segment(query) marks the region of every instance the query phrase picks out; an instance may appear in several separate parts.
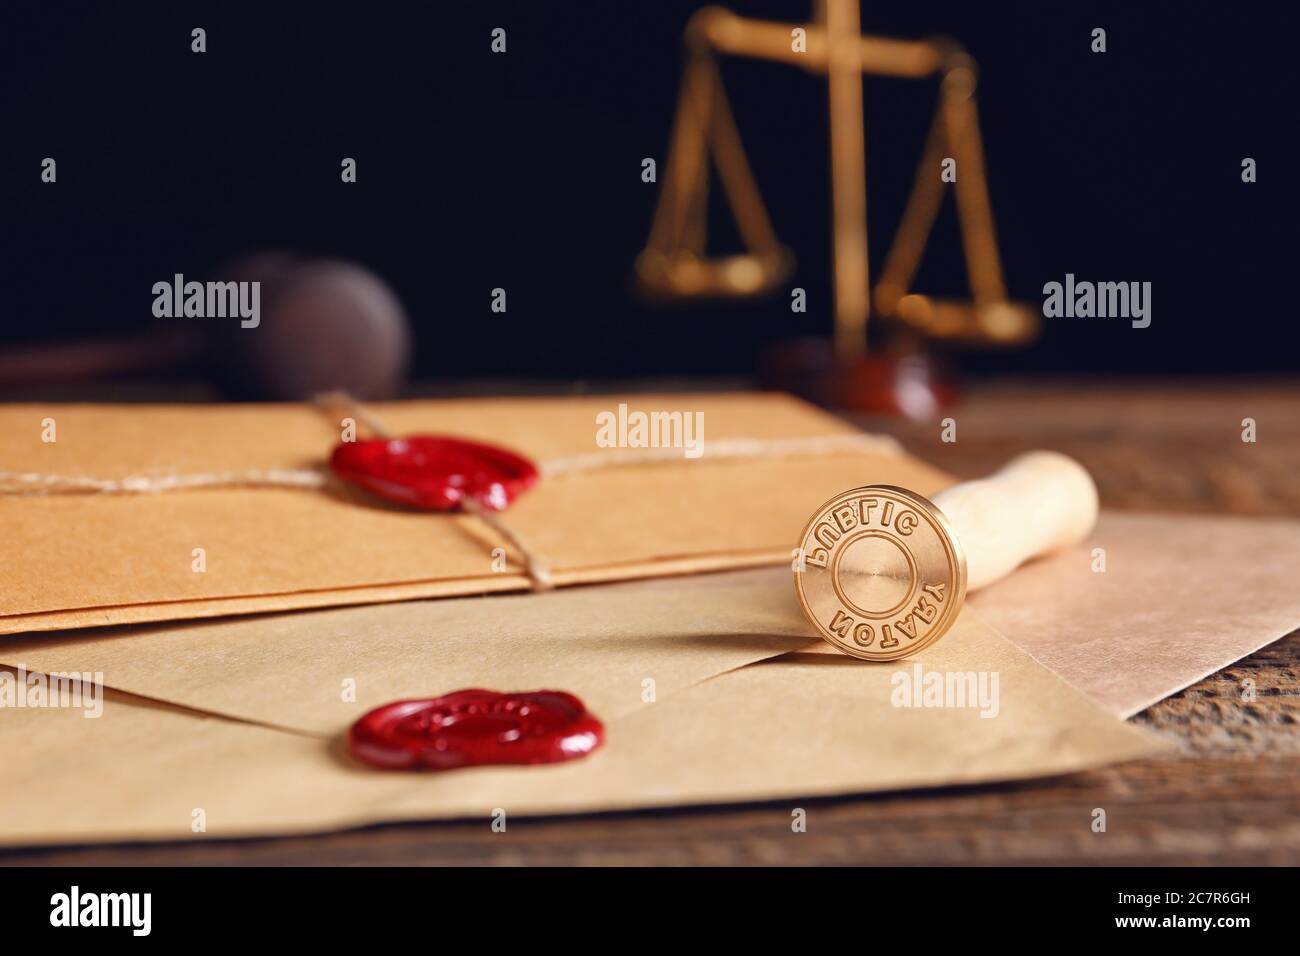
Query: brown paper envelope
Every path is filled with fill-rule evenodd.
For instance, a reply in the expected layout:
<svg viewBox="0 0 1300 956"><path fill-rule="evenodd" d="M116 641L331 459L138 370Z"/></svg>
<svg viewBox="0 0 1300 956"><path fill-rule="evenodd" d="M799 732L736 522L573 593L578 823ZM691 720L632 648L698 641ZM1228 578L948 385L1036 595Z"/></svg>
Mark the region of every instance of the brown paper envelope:
<svg viewBox="0 0 1300 956"><path fill-rule="evenodd" d="M448 599L278 614L230 620L83 631L35 639L16 637L0 640L0 663L52 672L100 672L107 686L211 712L306 732L339 734L368 709L402 698L434 696L469 687L511 690L561 689L578 694L601 718L608 719L636 710L648 695L659 698L733 668L811 644L817 636L799 614L790 574L768 570L626 583L532 594Z"/></svg>
<svg viewBox="0 0 1300 956"><path fill-rule="evenodd" d="M335 693L344 669L381 703L407 692L434 693L476 682L500 687L500 675L565 677L570 647L579 660L594 646L609 651L619 668L631 666L605 635L692 634L697 650L714 641L707 660L692 660L683 680L695 679L780 651L779 639L810 640L809 653L840 654L813 637L796 606L788 569L770 569L629 584L548 595L437 602L306 615L165 628L84 633L64 638L9 638L0 644L0 662L48 670L103 671L109 683L142 694L226 714L311 730L334 731L346 722ZM1124 718L1251 653L1300 625L1300 595L1294 587L1294 568L1300 564L1300 523L1282 520L1105 513L1094 536L1082 547L1028 565L970 600L1002 633L1062 678ZM533 658L494 654L477 659L475 648L482 635L507 634L516 646L531 647L536 608L546 608L550 623L563 622L573 640L558 642L560 658L541 653L555 667L533 672ZM675 668L683 651L674 638L631 668L645 671L608 689L601 674L593 692L626 695L655 673L654 661ZM281 671L300 672L315 690L311 696L290 698L279 692ZM453 658L473 665L447 674L464 679L460 684L433 681L445 642ZM360 658L348 637L353 629L372 634L371 648L386 648L376 658ZM1096 547L1106 548L1106 572L1092 571ZM242 668L244 681L233 685L226 676ZM178 663L159 668L159 655Z"/></svg>
<svg viewBox="0 0 1300 956"><path fill-rule="evenodd" d="M1292 520L1105 512L1091 538L1080 548L1028 565L970 599L982 616L1039 661L1116 714L1128 717L1300 627L1300 523ZM1092 570L1102 557L1093 549L1104 549L1105 572Z"/></svg>
<svg viewBox="0 0 1300 956"><path fill-rule="evenodd" d="M0 496L0 522L7 544L0 552L0 633L133 622L526 588L517 562L505 573L493 574L491 550L502 543L470 516L420 513L386 505L345 488L310 490L263 488L193 490L151 495L84 495ZM843 422L786 396L744 393L731 395L642 395L567 399L426 401L375 406L394 434L450 433L502 444L540 461L596 453L596 416L625 402L631 410L702 412L705 457L548 478L521 498L505 514L512 527L549 560L560 584L616 580L786 560L807 517L826 499L848 487L870 482L898 483L929 495L952 479L905 454L858 453L796 459L708 460L709 442L731 438L772 439L852 433ZM322 466L339 438L338 423L317 408L298 405L230 406L12 405L0 409L0 470L101 478ZM41 441L44 419L55 419L57 442ZM192 571L193 549L204 548L206 572Z"/></svg>
<svg viewBox="0 0 1300 956"><path fill-rule="evenodd" d="M486 826L495 810L516 816L808 797L1001 780L1061 773L1156 752L1163 746L1146 733L1117 721L1016 649L968 609L947 638L926 652L924 664L873 665L841 657L798 654L733 671L609 720L605 747L585 760L550 767L488 768L429 774L375 771L351 763L335 738L309 736L200 716L113 695L96 721L73 710L13 709L0 720L0 760L23 768L22 785L0 789L0 843L191 838L195 811L202 810L207 837L318 831L383 821L480 817ZM998 675L997 714L986 719L977 708L896 706L916 667L941 675L980 671Z"/></svg>

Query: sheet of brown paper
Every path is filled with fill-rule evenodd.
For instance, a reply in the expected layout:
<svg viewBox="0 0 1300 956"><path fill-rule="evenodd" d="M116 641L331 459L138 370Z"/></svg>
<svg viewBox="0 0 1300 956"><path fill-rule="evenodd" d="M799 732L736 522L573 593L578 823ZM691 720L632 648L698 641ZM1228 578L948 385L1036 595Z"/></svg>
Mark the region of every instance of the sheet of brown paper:
<svg viewBox="0 0 1300 956"><path fill-rule="evenodd" d="M7 544L0 552L0 633L215 616L225 614L524 589L528 584L515 561L506 573L492 573L492 549L501 543L471 517L418 513L385 505L349 489L305 490L252 488L198 490L152 495L0 496L0 522ZM932 494L952 479L906 454L859 453L798 459L708 460L708 443L728 438L772 439L850 433L853 429L812 407L778 394L632 395L564 399L427 401L375 406L393 433L446 433L500 443L540 461L596 452L596 415L626 402L630 410L703 412L705 458L555 477L542 483L511 506L507 519L532 547L548 558L560 584L608 581L777 562L787 557L809 513L844 487L886 481ZM317 408L299 405L207 406L10 405L0 408L0 470L101 478L322 466L339 437L338 423ZM45 418L55 419L57 441L41 441ZM193 571L194 548L204 548L206 572Z"/></svg>
<svg viewBox="0 0 1300 956"><path fill-rule="evenodd" d="M968 609L950 635L925 654L924 670L941 674L982 671L999 676L995 717L969 707L902 707L897 695L917 664L869 665L852 659L798 653L726 673L608 719L606 745L589 759L552 767L486 768L435 774L391 773L357 767L342 752L336 737L314 737L194 715L113 696L99 719L84 719L77 710L13 710L0 723L0 760L23 768L22 785L0 789L0 843L218 837L317 831L383 821L480 817L486 826L495 810L514 816L793 798L1000 780L1058 773L1154 753L1161 747L1150 735L1115 720L1010 644ZM294 696L292 673L284 675L284 697ZM206 832L192 832L200 810Z"/></svg>
<svg viewBox="0 0 1300 956"><path fill-rule="evenodd" d="M1090 539L1079 548L1024 566L1006 579L970 597L982 616L1039 661L1115 713L1126 718L1300 627L1300 523L1292 520L1105 512Z"/></svg>

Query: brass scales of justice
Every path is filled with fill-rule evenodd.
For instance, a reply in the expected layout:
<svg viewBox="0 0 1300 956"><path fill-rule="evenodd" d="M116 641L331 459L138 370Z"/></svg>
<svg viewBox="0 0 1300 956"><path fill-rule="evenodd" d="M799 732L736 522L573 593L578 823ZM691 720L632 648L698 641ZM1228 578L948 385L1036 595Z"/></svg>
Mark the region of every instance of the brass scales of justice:
<svg viewBox="0 0 1300 956"><path fill-rule="evenodd" d="M1030 340L1039 328L1035 312L1007 298L987 186L975 100L976 66L957 43L942 38L916 41L861 35L857 0L817 0L812 22L804 25L746 19L719 7L704 7L692 17L685 32L686 60L662 185L647 244L635 263L638 285L657 299L740 298L770 293L791 275L795 259L777 238L748 161L721 80L717 53L786 63L828 77L833 247L833 339L835 364L841 371L865 363L867 344L866 329L873 302L877 314L897 328L925 338L964 345L1011 346ZM900 225L872 295L867 251L866 176L862 75L920 79L939 77L939 100ZM971 301L938 300L910 290L947 188L941 172L946 157L955 160L954 192ZM710 257L706 251L710 154L745 250L740 254Z"/></svg>

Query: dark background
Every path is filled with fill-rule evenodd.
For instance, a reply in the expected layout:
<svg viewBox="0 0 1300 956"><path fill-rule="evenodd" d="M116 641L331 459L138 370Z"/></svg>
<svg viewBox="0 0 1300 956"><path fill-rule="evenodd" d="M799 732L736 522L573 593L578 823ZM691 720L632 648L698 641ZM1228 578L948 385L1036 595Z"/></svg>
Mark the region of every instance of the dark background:
<svg viewBox="0 0 1300 956"><path fill-rule="evenodd" d="M640 182L642 157L664 158L680 71L682 28L697 2L564 2L532 3L179 4L33 5L0 11L0 101L4 222L2 346L141 327L151 322L152 284L177 272L208 279L223 262L251 250L284 248L360 260L393 285L416 325L416 376L427 379L517 375L595 379L617 376L747 372L764 342L828 330L830 297L827 130L825 81L786 66L728 59L723 74L753 166L780 238L799 256L793 284L809 290L809 314L792 315L786 291L762 301L663 308L638 301L631 286L631 265L645 238L659 187ZM982 122L992 196L1011 294L1038 304L1046 280L1152 281L1152 327L1138 331L1121 319L1048 319L1046 334L1031 350L962 355L968 369L1088 373L1258 373L1296 370L1292 210L1282 208L1295 79L1283 47L1290 35L1269 4L1193 3L895 2L865 4L864 30L912 38L943 32L960 40L980 63ZM897 223L935 101L935 83L869 79L866 86L871 251L877 267ZM940 219L917 290L957 295L965 288L951 202ZM735 12L790 21L808 19L807 3L740 1ZM719 209L710 242L725 249L735 242ZM358 159L359 183L339 182L342 157ZM58 184L40 183L41 158L57 158ZM208 53L190 53L192 27L207 28ZM509 312L490 312L492 287L508 289ZM490 30L507 29L508 54L490 53ZM1259 161L1259 183L1240 182L1244 156ZM1090 53L1091 29L1107 29L1108 53Z"/></svg>

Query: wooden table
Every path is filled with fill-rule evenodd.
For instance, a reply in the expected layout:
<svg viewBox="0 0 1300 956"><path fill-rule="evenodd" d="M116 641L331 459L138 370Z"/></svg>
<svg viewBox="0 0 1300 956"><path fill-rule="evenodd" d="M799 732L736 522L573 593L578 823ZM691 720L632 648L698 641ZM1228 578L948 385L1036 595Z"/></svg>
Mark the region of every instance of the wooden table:
<svg viewBox="0 0 1300 956"><path fill-rule="evenodd" d="M809 812L807 833L791 833L789 803L513 821L507 834L493 834L483 823L390 825L317 837L122 846L27 849L0 854L10 864L608 864L1295 864L1300 862L1300 635L1300 630L1133 718L1178 745L1171 755L1035 782L800 801ZM1080 459L1097 479L1105 507L1300 516L1300 388L1292 384L1053 384L978 386L951 415L957 422L957 442L942 442L939 425L863 420L864 427L897 434L913 452L964 478L987 472L1016 452L1037 447L1057 448ZM1108 832L1096 835L1087 825L1096 806L1107 809ZM1246 676L1256 681L1257 701L1241 702L1237 688ZM1257 422L1258 441L1241 442L1243 417Z"/></svg>

